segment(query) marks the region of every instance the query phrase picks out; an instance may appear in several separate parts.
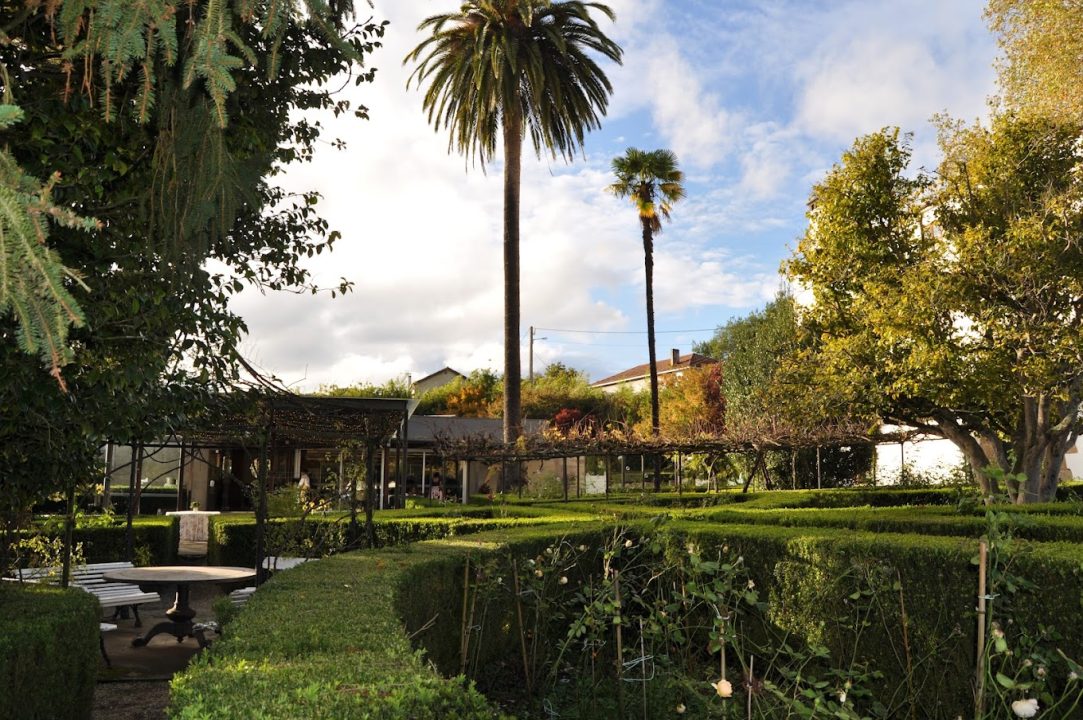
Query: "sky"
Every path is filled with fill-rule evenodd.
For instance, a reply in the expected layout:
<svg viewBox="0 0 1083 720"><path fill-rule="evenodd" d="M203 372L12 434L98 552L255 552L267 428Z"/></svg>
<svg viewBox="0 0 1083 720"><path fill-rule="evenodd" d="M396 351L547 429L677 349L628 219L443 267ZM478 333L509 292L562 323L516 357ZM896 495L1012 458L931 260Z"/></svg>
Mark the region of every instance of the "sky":
<svg viewBox="0 0 1083 720"><path fill-rule="evenodd" d="M934 169L937 156L935 130L929 121L938 112L972 122L987 115L987 99L995 90L995 40L986 29L978 0L611 0L615 23L598 16L604 30L624 48L624 65L603 64L614 89L607 115L572 164L524 149L521 205L521 306L523 375L528 373L528 327L535 326L534 366L537 373L556 360L598 379L647 361L643 250L635 209L604 190L612 182L611 161L630 147L674 150L685 176L686 195L655 242L654 289L659 358L710 338L715 328L763 307L786 283L779 270L804 232L808 193L859 136L891 125L913 134L914 165ZM317 283L331 287L343 276L356 284L346 296L243 293L232 304L250 328L241 350L260 367L302 392L330 384L378 383L408 374L415 380L447 365L461 372L502 368L502 165L500 157L483 171L448 149L448 134L429 125L403 59L423 38L415 28L426 16L458 9L458 0L375 0L372 15L390 21L382 46L368 58L377 71L374 84L348 85L341 94L369 109L370 119L322 117L326 140L344 139L345 151L324 143L312 163L291 167L280 181L287 189L320 191L319 213L343 235L333 251L307 263Z"/></svg>

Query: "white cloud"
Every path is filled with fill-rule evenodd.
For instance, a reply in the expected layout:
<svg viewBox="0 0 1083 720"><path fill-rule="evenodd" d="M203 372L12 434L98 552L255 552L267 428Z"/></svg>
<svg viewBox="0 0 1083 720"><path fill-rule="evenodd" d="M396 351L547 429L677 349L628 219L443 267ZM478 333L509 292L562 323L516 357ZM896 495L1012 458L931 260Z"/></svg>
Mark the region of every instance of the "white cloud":
<svg viewBox="0 0 1083 720"><path fill-rule="evenodd" d="M690 194L656 245L656 303L678 325L685 313L708 312L724 323L726 311L757 306L773 297L780 283L775 269L787 243L800 234L809 182L818 178L856 134L887 124L922 125L930 114L945 107L962 116L978 113L991 86L991 43L980 24L980 8L972 3L937 4L932 0L819 4L782 0L738 6L670 0L613 0L618 23L600 22L627 50L624 68L605 67L616 88L605 129L588 138L588 157L570 166L524 154L522 190L522 322L524 371L527 326L639 331L641 325L643 270L638 224L631 206L605 194L611 156L628 145L673 148L686 170ZM497 163L484 174L447 150L447 133L428 126L417 90L404 88L410 71L400 61L422 38L413 31L422 17L455 8L455 0L377 3L376 15L392 20L384 44L371 58L378 80L343 92L370 109L371 121L325 117L326 137L347 139L347 152L321 149L314 164L291 168L285 182L294 190L317 188L325 195L318 212L344 234L334 252L309 263L319 282L332 285L342 275L356 282L356 291L342 298L246 293L234 303L252 328L246 348L262 365L306 389L324 383L378 382L407 372L425 374L448 364L462 371L502 367L501 167ZM535 345L535 368L559 359L597 374L639 362L642 351L583 346L555 336Z"/></svg>

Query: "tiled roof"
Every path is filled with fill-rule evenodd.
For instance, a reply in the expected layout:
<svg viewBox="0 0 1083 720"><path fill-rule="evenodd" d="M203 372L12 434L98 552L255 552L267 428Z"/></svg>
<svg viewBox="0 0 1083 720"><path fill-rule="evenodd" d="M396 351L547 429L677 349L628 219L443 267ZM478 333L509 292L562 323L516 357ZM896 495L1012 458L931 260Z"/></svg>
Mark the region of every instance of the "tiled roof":
<svg viewBox="0 0 1083 720"><path fill-rule="evenodd" d="M696 353L690 353L679 356L678 361L675 365L670 355L657 360L657 371L660 376L665 374L705 365L716 364L718 360ZM592 383L592 387L599 387L627 382L649 377L649 361Z"/></svg>

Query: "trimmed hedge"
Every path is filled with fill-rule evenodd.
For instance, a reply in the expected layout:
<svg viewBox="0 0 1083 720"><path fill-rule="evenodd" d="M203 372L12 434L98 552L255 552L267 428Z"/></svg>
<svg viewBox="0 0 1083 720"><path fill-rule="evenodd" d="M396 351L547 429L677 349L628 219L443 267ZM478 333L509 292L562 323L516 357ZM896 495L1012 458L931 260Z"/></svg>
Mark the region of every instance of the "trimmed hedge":
<svg viewBox="0 0 1083 720"><path fill-rule="evenodd" d="M423 516L411 511L395 511L380 513L374 520L377 544L383 547L471 534L491 530L566 522L582 522L591 519L577 513L559 514L549 511L510 513L508 517L493 517L497 510L470 508L468 516L456 517L447 513L439 517ZM250 566L255 563L256 525L254 517L249 514L211 516L208 537L208 565ZM268 523L267 555L279 554L274 537L280 534L288 535L293 543L309 539L322 541L322 554L335 553L347 547L348 516L309 516L304 523L291 518L272 518ZM359 517L359 526L363 535L364 519Z"/></svg>
<svg viewBox="0 0 1083 720"><path fill-rule="evenodd" d="M701 524L678 520L672 528L707 546L727 545L744 556L759 586L769 589L774 623L802 638L826 645L837 658L854 651L853 636L838 625L838 615L851 612L856 573L879 567L899 580L901 600L879 607L877 621L863 629L855 657L885 674L875 696L885 699L901 691L904 676L902 617L904 605L916 687L921 688L920 717L953 718L972 714L971 680L974 670L976 569L970 562L977 551L976 540L910 534L839 533L837 529ZM1012 572L1033 582L1038 589L1035 602L1014 618L1017 625L1037 634L1040 625L1054 628L1063 635L1062 648L1073 658L1083 656L1083 630L1078 621L1083 599L1083 547L1073 543L1020 543Z"/></svg>
<svg viewBox="0 0 1083 720"><path fill-rule="evenodd" d="M855 508L841 509L803 509L769 510L718 509L703 512L698 516L711 522L798 527L842 528L851 530L957 536L976 538L984 534L987 526L984 514L962 514L954 509L940 508ZM1016 506L995 508L1012 515L1012 534L1017 537L1037 541L1059 541L1083 543L1083 517L1075 514L1044 515L1037 512L1015 513ZM696 514L688 514L689 519L696 518Z"/></svg>
<svg viewBox="0 0 1083 720"><path fill-rule="evenodd" d="M457 672L463 565L466 555L535 557L552 540L565 536L591 537L599 545L612 526L575 524L520 527L459 539L419 543L409 548L345 554L280 574L256 594L220 642L173 682L174 718L381 718L492 717L494 712L467 683L435 677L408 645L412 635L442 672ZM796 640L826 645L838 662L863 661L885 675L872 689L886 703L904 703L906 658L901 630L905 623L917 697L909 699L922 718L952 718L971 715L976 581L975 542L953 537L839 532L835 529L776 527L677 521L661 526L677 543L696 542L704 555L722 546L742 555L757 586L769 593L772 622ZM1016 627L1053 626L1062 634L1060 646L1071 658L1083 656L1083 627L1078 623L1083 599L1083 548L1071 543L1019 543L1013 572L1036 584L1036 595L1015 618ZM854 614L853 594L867 572L887 579L884 600L858 638L839 616ZM515 651L508 608L489 607L484 658L491 660ZM654 532L655 523L635 525L641 533ZM416 696L405 688L420 687Z"/></svg>
<svg viewBox="0 0 1083 720"><path fill-rule="evenodd" d="M115 562L126 557L126 518L117 517L107 520L100 516L91 516L87 518L79 518L73 533L73 541L82 544L86 563ZM176 563L179 533L178 517L146 516L133 518L133 544L135 548L145 547L149 552L150 564L171 564ZM47 533L52 537L63 534L61 529ZM19 536L27 536L31 531L20 531Z"/></svg>
<svg viewBox="0 0 1083 720"><path fill-rule="evenodd" d="M150 564L172 564L176 562L179 533L179 522L177 517L161 517L152 516L133 518L133 545L137 548L144 545L150 552ZM111 526L95 526L77 525L73 535L75 541L83 543L87 563L108 562L116 561L125 558L126 544L126 520L118 517Z"/></svg>
<svg viewBox="0 0 1083 720"><path fill-rule="evenodd" d="M344 554L279 574L254 595L240 615L228 627L226 635L172 681L171 717L188 720L251 718L441 720L445 718L479 720L499 717L483 696L461 678L447 680L436 675L412 647L396 611L405 568L438 560L441 555L397 550Z"/></svg>
<svg viewBox="0 0 1083 720"><path fill-rule="evenodd" d="M0 720L85 720L90 718L98 663L98 603L92 595L76 589L65 590L51 586L0 582Z"/></svg>

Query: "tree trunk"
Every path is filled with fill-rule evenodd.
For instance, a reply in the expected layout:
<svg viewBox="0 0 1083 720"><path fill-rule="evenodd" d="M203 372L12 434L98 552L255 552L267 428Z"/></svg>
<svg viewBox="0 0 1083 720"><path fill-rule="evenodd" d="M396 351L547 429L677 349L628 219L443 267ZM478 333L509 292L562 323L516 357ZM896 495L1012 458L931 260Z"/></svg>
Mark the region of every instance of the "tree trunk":
<svg viewBox="0 0 1083 720"><path fill-rule="evenodd" d="M657 437L660 433L659 395L655 338L653 291L653 234L648 219L641 219L645 274L646 313L650 383L651 417L652 436ZM660 460L656 454L653 462L654 480L654 488L656 492L660 490L661 481Z"/></svg>
<svg viewBox="0 0 1083 720"><path fill-rule="evenodd" d="M520 327L520 236L519 229L522 137L522 116L520 107L506 107L504 116L503 133L505 161L504 176L504 298L505 302L504 325L505 364L503 410L503 430L505 443L514 443L521 434L520 363L519 331ZM518 463L511 468L513 476L518 480Z"/></svg>

